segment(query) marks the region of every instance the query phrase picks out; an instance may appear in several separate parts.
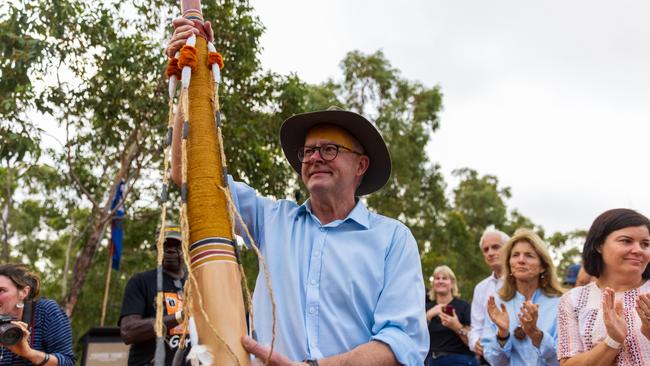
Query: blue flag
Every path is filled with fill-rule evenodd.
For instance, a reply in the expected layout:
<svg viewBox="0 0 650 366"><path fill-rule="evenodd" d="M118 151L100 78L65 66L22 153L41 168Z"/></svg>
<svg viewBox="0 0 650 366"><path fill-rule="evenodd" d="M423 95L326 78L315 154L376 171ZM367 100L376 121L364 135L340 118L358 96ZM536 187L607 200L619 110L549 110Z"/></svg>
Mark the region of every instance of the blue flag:
<svg viewBox="0 0 650 366"><path fill-rule="evenodd" d="M124 234L124 219L125 213L124 208L124 204L122 203L114 214L112 219L111 232L110 252L112 255L112 268L119 271ZM115 193L111 206L111 211L113 211L123 198L123 193L124 181L121 181Z"/></svg>

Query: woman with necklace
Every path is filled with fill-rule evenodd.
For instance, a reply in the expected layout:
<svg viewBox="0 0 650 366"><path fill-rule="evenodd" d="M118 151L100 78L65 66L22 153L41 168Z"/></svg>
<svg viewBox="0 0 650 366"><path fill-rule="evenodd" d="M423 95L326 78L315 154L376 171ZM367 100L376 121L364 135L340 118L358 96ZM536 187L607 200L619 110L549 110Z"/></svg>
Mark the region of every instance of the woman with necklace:
<svg viewBox="0 0 650 366"><path fill-rule="evenodd" d="M491 296L488 300L488 314L492 323L487 326L481 339L485 358L492 366L509 365L558 365L556 354L556 334L557 312L560 297L564 291L558 281L554 266L543 240L531 230L519 228L502 249L502 257L504 261L504 279L502 288L497 292L498 300Z"/></svg>
<svg viewBox="0 0 650 366"><path fill-rule="evenodd" d="M468 302L461 300L455 274L448 266L443 265L435 268L432 277L431 290L427 293L426 314L430 338L430 349L424 365L431 366L462 365L477 366L475 355L468 349L468 333L470 329L471 315L471 306Z"/></svg>
<svg viewBox="0 0 650 366"><path fill-rule="evenodd" d="M582 254L585 271L598 279L587 285L575 288L565 294L561 299L558 318L558 357L562 366L584 365L605 366L615 365L620 366L650 365L650 280L650 219L632 210L626 209L614 209L605 212L596 218L587 235Z"/></svg>

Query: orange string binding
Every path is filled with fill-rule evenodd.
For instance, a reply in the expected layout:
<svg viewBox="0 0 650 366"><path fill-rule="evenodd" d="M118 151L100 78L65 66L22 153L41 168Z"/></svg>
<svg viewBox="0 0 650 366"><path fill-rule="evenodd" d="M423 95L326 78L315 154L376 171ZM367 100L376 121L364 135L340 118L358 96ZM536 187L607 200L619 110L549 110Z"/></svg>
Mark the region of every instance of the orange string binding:
<svg viewBox="0 0 650 366"><path fill-rule="evenodd" d="M223 57L219 52L209 52L208 55L207 61L209 68L210 66L211 68L212 64L217 63L219 67L219 69L223 69L224 68L224 64Z"/></svg>
<svg viewBox="0 0 650 366"><path fill-rule="evenodd" d="M184 45L180 51L180 57L178 60L178 67L181 69L186 66L189 66L194 72L197 64L197 51L195 47L187 45Z"/></svg>
<svg viewBox="0 0 650 366"><path fill-rule="evenodd" d="M175 75L178 81L181 79L181 73L182 71L180 67L179 69L178 63L178 59L174 58L169 58L165 74L166 74L167 78L169 78L173 75Z"/></svg>

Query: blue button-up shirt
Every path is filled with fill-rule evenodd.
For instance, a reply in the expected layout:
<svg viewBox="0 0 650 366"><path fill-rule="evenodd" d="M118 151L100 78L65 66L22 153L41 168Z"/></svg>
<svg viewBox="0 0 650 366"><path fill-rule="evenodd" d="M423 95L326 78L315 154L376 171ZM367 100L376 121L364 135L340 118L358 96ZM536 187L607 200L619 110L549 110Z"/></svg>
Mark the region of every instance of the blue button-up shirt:
<svg viewBox="0 0 650 366"><path fill-rule="evenodd" d="M496 305L500 309L501 303L505 303L509 318L510 335L503 347L496 340L497 326L488 318L481 339L481 343L484 349L484 358L492 365L497 366L506 365L529 366L541 366L545 365L558 366L559 362L556 356L557 332L557 316L560 297L548 297L538 288L531 298L532 303L539 305L538 312L537 328L544 333L539 347L535 347L529 337L519 340L514 335L515 328L519 325L518 314L526 298L518 291L511 300L504 302L495 294Z"/></svg>
<svg viewBox="0 0 650 366"><path fill-rule="evenodd" d="M404 365L420 366L427 353L429 343L424 304L424 285L417 245L409 229L398 221L370 212L360 200L346 218L323 225L311 211L309 201L302 205L286 200L273 200L260 196L250 187L242 183L235 183L233 193L236 205L267 262L276 306L276 350L294 360L317 359L346 352L372 340L380 341L390 346L397 360ZM261 343L270 345L272 334L272 306L263 271L259 271L253 298L256 332Z"/></svg>

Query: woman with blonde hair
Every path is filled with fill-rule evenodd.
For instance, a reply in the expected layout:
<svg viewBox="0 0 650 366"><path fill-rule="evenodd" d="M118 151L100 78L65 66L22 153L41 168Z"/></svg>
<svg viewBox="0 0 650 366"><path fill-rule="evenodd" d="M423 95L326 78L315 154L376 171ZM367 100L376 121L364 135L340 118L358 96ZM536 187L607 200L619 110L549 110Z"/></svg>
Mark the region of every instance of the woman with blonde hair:
<svg viewBox="0 0 650 366"><path fill-rule="evenodd" d="M485 330L481 340L484 350L484 356L491 365L558 365L556 354L557 324L557 311L560 297L564 292L555 273L555 268L544 241L530 229L518 229L502 249L504 276L503 287L497 292L498 300L491 296L488 301L488 314L492 322Z"/></svg>
<svg viewBox="0 0 650 366"><path fill-rule="evenodd" d="M443 264L434 269L432 277L431 287L426 300L426 313L430 338L430 349L424 364L430 366L463 365L473 366L477 365L476 359L468 347L468 333L470 329L471 315L471 305L467 302L460 299L456 277L451 268Z"/></svg>

